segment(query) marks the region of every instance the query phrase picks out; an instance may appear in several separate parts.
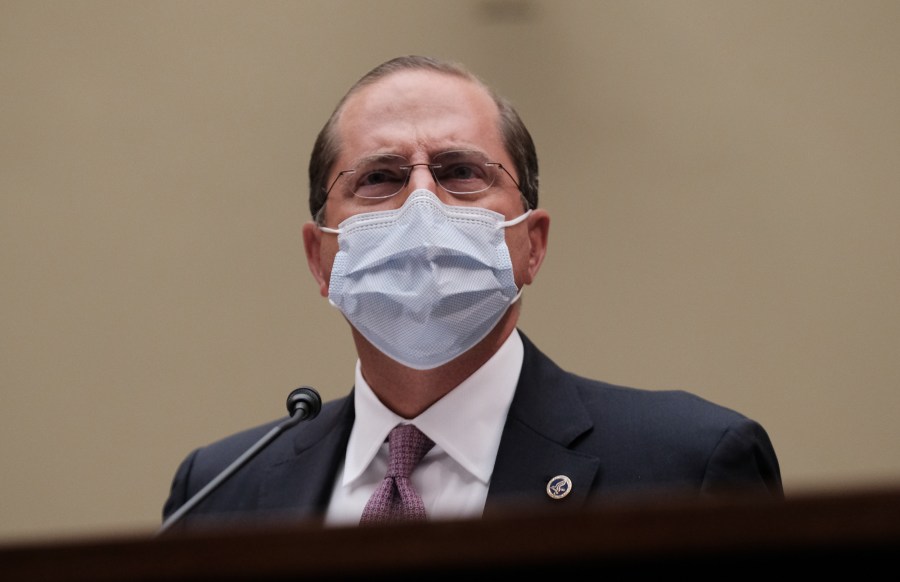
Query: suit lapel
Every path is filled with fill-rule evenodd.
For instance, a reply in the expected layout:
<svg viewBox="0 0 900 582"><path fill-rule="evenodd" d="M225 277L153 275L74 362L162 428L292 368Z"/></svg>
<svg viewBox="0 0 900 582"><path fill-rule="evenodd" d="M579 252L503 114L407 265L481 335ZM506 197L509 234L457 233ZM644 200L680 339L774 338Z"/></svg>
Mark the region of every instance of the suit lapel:
<svg viewBox="0 0 900 582"><path fill-rule="evenodd" d="M583 505L600 468L600 459L571 449L571 445L578 437L594 427L585 411L577 389L577 379L559 368L543 354L520 331L525 349L522 371L504 428L491 480L485 510L486 516L519 504L531 507L577 507ZM324 408L317 419L297 426L281 437L292 443L268 468L260 488L259 510L288 511L305 516L322 516L327 506L338 470L343 460L355 416L352 394ZM568 477L572 484L570 493L560 500L552 499L547 492L548 481L559 475Z"/></svg>
<svg viewBox="0 0 900 582"><path fill-rule="evenodd" d="M517 388L503 432L492 477L484 515L489 515L506 507L521 505L531 507L576 507L584 505L600 467L600 459L574 450L570 446L581 435L593 428L593 423L585 412L577 388L576 379L559 368L543 354L522 334L525 350L522 370ZM547 486L549 481L560 474L571 479L571 490L564 498L557 500L548 495Z"/></svg>
<svg viewBox="0 0 900 582"><path fill-rule="evenodd" d="M282 437L292 442L292 446L285 446L285 454L271 464L268 468L260 488L259 508L264 511L287 510L306 516L321 516L327 507L338 469L342 463L354 418L353 398L352 393L331 407L324 407L319 417L299 426Z"/></svg>

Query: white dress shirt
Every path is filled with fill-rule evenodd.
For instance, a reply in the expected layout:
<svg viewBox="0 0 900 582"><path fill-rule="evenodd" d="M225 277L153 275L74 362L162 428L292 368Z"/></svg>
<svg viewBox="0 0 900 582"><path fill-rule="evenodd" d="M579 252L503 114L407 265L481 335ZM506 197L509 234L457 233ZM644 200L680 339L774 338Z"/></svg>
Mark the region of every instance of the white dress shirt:
<svg viewBox="0 0 900 582"><path fill-rule="evenodd" d="M359 360L356 365L354 399L356 417L349 440L343 465L338 473L326 516L326 523L330 525L357 524L368 499L385 476L389 460L386 438L392 428L399 423L412 423L434 441L435 445L426 455L411 475L411 481L421 496L429 519L447 519L481 517L502 432L523 362L523 343L515 329L498 351L485 364L453 390L417 417L407 420L397 415L382 404L362 376Z"/></svg>

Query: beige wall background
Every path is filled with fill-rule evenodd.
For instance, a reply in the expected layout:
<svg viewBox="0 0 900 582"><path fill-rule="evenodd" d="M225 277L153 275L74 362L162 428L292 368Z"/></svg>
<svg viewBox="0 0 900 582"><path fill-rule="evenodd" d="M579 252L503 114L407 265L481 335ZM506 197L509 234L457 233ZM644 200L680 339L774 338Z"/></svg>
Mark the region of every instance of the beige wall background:
<svg viewBox="0 0 900 582"><path fill-rule="evenodd" d="M561 365L587 376L650 389L684 388L758 419L776 444L788 494L900 484L900 252L900 2L805 0L542 1L538 0L251 1L1 1L0 6L0 449L0 540L155 531L175 466L193 447L284 414L284 398L296 385L314 385L328 400L349 392L355 357L343 318L317 294L303 257L299 227L306 219L306 165L314 137L347 86L372 66L399 53L421 53L461 60L515 102L537 141L542 167L542 204L552 216L550 253L536 284L527 290L521 328Z"/></svg>

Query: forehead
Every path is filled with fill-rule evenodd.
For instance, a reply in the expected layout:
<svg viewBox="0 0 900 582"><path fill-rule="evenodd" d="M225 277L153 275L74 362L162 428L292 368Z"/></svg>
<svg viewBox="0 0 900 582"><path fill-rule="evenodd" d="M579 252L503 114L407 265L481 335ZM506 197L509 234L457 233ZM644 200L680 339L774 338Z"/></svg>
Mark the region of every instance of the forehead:
<svg viewBox="0 0 900 582"><path fill-rule="evenodd" d="M338 118L336 128L341 152L338 158L344 162L375 153L398 153L409 157L432 154L447 148L476 148L493 155L501 154L503 148L499 126L499 112L496 104L487 89L475 81L450 74L427 70L406 70L393 73L369 85L359 89L347 99Z"/></svg>

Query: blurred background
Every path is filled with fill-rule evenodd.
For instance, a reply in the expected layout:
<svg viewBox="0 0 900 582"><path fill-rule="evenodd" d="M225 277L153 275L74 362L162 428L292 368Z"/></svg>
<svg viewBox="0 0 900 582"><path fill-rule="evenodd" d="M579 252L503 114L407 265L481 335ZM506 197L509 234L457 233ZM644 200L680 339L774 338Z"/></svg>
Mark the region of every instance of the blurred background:
<svg viewBox="0 0 900 582"><path fill-rule="evenodd" d="M0 0L0 541L155 531L176 465L196 446L285 414L284 399L295 386L313 385L329 400L350 391L356 357L342 316L320 297L305 264L300 231L307 212L307 162L314 138L345 89L373 66L398 54L421 53L461 61L514 102L536 139L541 165L541 203L552 215L549 253L537 282L525 292L521 329L561 366L593 378L650 389L684 388L761 421L776 445L787 495L900 485L900 99L900 3L895 1L769 0L340 0L264 1Z"/></svg>

